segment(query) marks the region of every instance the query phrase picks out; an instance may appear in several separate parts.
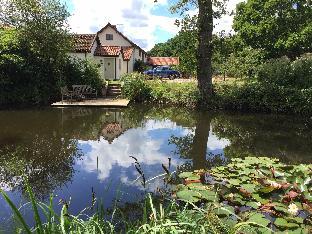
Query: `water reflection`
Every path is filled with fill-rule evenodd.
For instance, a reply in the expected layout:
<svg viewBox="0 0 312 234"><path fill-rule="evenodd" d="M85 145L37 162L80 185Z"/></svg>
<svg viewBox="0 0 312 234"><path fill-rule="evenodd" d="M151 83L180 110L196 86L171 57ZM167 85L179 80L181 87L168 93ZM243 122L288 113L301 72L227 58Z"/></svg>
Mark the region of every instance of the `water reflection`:
<svg viewBox="0 0 312 234"><path fill-rule="evenodd" d="M171 158L171 170L191 170L226 163L228 158L251 155L260 156L278 157L284 161L299 162L311 162L312 143L311 120L294 118L287 116L259 115L246 115L206 112L199 112L178 108L153 107L140 105L122 109L101 109L85 108L53 109L18 111L0 111L0 188L5 189L14 198L17 203L22 200L25 189L22 175L26 173L37 197L44 200L52 191L64 200L72 199L71 212L77 213L90 204L90 195L93 190L99 198L103 198L108 207L114 198L118 189L123 193L122 202L136 201L142 192L155 190L163 185L163 180L156 180L148 184L147 188L143 188L138 178L138 173L134 168L134 160L128 156L135 156L141 164L147 178L151 178L163 172L161 164L168 165L168 158ZM8 216L9 209L0 198L0 206L6 209L0 209L0 217Z"/></svg>

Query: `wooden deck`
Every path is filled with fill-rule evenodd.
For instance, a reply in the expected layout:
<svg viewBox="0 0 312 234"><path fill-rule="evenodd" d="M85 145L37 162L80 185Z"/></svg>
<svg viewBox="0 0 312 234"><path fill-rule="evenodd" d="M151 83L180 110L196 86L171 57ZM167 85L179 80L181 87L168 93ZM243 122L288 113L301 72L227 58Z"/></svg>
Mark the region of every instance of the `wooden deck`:
<svg viewBox="0 0 312 234"><path fill-rule="evenodd" d="M62 102L62 101L51 104L51 106L58 107L73 107L77 106L80 107L127 107L130 101L126 99L106 98L97 98L99 99L94 99L79 101L73 101L71 102L67 100Z"/></svg>

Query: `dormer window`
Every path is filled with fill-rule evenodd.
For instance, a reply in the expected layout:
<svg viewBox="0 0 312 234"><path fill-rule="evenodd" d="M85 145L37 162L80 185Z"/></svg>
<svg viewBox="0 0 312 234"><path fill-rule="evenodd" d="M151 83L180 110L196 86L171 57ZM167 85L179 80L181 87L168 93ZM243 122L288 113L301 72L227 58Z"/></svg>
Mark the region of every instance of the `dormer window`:
<svg viewBox="0 0 312 234"><path fill-rule="evenodd" d="M113 40L113 34L106 34L106 40Z"/></svg>

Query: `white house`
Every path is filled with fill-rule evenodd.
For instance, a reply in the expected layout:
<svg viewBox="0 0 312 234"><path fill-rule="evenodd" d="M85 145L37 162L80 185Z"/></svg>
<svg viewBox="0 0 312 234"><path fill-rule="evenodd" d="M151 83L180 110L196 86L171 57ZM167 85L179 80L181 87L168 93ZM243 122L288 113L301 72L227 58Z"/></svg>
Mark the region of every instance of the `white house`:
<svg viewBox="0 0 312 234"><path fill-rule="evenodd" d="M126 37L121 32L117 30L116 26L109 23L107 25L95 34L74 34L74 51L70 55L70 56L83 59L88 59L92 60L99 65L99 70L102 78L105 79L113 80L120 79L121 74L129 73L133 72L135 60L140 60L146 63L147 59L147 55L145 51Z"/></svg>

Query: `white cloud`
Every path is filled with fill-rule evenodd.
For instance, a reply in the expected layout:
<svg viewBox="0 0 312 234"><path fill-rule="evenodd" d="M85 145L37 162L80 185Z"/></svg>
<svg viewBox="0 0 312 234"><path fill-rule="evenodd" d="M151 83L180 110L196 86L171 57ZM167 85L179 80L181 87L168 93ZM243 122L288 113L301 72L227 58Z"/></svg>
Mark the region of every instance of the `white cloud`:
<svg viewBox="0 0 312 234"><path fill-rule="evenodd" d="M71 5L73 9L72 12L72 16L68 19L73 32L80 33L94 33L109 22L116 25L124 34L145 49L151 49L157 41L157 38L154 34L155 30L158 28L174 34L177 33L178 29L174 24L175 19L165 16L157 16L152 14L153 8L159 6L167 6L167 0L160 0L157 4L154 4L154 0L116 0L112 1L108 0L72 0Z"/></svg>
<svg viewBox="0 0 312 234"><path fill-rule="evenodd" d="M157 29L168 32L173 35L178 32L178 28L174 25L175 19L174 17L154 15L152 10L156 7L164 7L164 9L169 7L168 0L159 0L156 5L153 0L116 0L112 1L108 0L71 0L69 5L72 7L72 15L69 20L69 23L73 32L80 33L94 33L107 24L107 22L114 24L128 37L143 48L147 50L152 48L160 39L155 33ZM219 32L223 30L230 33L233 19L233 16L226 15L215 21L215 32ZM244 1L242 0L229 0L228 5L228 11L234 10L237 3Z"/></svg>

